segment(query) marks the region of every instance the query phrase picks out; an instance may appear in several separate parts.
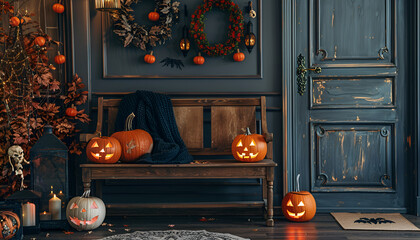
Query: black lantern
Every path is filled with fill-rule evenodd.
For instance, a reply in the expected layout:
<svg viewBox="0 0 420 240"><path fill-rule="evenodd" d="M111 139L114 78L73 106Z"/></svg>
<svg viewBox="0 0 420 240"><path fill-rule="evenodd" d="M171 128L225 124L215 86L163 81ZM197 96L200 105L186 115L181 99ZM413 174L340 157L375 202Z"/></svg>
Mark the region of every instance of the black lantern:
<svg viewBox="0 0 420 240"><path fill-rule="evenodd" d="M20 203L22 211L21 212L21 218L22 222L21 223L23 227L23 233L26 234L39 233L40 231L39 208L40 210L40 193L32 190L21 190L23 191L18 191L13 194L6 199L7 201L11 201Z"/></svg>
<svg viewBox="0 0 420 240"><path fill-rule="evenodd" d="M183 31L183 37L180 41L179 46L185 58L187 56L190 49L190 42L188 38L188 29L184 24Z"/></svg>
<svg viewBox="0 0 420 240"><path fill-rule="evenodd" d="M54 135L52 130L52 126L48 125L44 127L44 133L30 150L32 189L41 193L40 209L41 217L41 229L53 229L65 227L66 220L65 209L69 194L68 179L68 149L65 144Z"/></svg>
<svg viewBox="0 0 420 240"><path fill-rule="evenodd" d="M184 57L186 57L187 56L190 49L190 43L188 33L188 28L186 25L187 20L188 16L188 12L187 5L184 5L184 19L185 23L182 30L182 39L180 40L179 47L182 52Z"/></svg>
<svg viewBox="0 0 420 240"><path fill-rule="evenodd" d="M251 21L249 21L247 25L247 31L244 40L245 40L245 44L247 48L249 53L251 53L252 50L256 43L256 37L254 33L253 32L253 25Z"/></svg>

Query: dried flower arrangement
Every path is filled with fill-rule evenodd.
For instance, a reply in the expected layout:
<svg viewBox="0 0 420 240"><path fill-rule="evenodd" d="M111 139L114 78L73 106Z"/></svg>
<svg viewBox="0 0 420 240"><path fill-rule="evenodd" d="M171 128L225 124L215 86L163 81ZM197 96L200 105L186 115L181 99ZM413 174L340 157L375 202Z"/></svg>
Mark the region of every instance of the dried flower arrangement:
<svg viewBox="0 0 420 240"><path fill-rule="evenodd" d="M16 17L20 19L18 26L11 25L8 32L0 26L0 71L0 140L0 170L0 198L4 198L19 189L19 179L11 172L7 152L8 148L12 145L19 145L25 150L25 155L29 157L29 151L32 146L42 134L44 126L48 124L52 125L54 129L54 134L68 146L70 154L81 154L82 145L78 142L76 137L80 129L80 124L84 124L90 121L88 115L84 113L84 109L77 110L76 114L65 114L68 108L76 108L86 102L88 92L83 90L85 86L81 78L76 75L64 85L54 78L53 72L56 68L50 63L47 54L52 44L60 44L44 33L37 23L31 20L30 16L14 16L14 7L5 0L0 0L0 15L12 18ZM24 168L24 175L29 175L29 169Z"/></svg>

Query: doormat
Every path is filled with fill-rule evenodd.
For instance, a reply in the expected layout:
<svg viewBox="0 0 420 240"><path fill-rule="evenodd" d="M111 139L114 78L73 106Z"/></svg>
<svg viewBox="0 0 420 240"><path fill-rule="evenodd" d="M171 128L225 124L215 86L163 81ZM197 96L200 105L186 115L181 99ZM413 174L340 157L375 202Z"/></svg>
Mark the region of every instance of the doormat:
<svg viewBox="0 0 420 240"><path fill-rule="evenodd" d="M224 233L220 233L210 232L203 230L194 231L188 230L168 230L164 231L137 231L132 233L122 234L106 237L100 240L170 240L230 240L250 240L233 235Z"/></svg>
<svg viewBox="0 0 420 240"><path fill-rule="evenodd" d="M335 212L330 214L335 218L335 220L339 223L343 229L348 230L378 230L401 231L420 231L420 229L418 228L399 213L351 213Z"/></svg>

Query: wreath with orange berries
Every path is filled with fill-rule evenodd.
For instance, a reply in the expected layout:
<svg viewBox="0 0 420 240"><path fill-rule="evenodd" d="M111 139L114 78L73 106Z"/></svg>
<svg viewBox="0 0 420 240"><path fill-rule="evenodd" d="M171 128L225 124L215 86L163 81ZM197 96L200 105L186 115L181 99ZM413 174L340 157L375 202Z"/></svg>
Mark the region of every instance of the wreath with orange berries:
<svg viewBox="0 0 420 240"><path fill-rule="evenodd" d="M243 35L243 16L242 12L237 4L230 0L204 0L203 4L197 7L194 13L191 18L190 34L194 39L200 51L210 56L225 56L233 53L237 49ZM213 9L214 6L224 11L230 12L229 20L230 22L227 41L223 43L210 44L204 31L205 23L205 14Z"/></svg>

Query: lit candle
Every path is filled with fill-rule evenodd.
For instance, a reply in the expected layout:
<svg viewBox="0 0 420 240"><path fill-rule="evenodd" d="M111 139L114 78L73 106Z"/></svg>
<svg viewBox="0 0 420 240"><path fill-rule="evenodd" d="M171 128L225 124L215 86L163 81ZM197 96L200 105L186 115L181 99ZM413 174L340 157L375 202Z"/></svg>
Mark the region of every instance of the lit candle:
<svg viewBox="0 0 420 240"><path fill-rule="evenodd" d="M67 207L65 205L65 197L64 193L60 190L58 194L57 193L57 197L61 200L62 205L62 209L63 208Z"/></svg>
<svg viewBox="0 0 420 240"><path fill-rule="evenodd" d="M61 201L54 193L53 199L52 197L49 201L49 211L51 214L51 219L54 220L61 220Z"/></svg>
<svg viewBox="0 0 420 240"><path fill-rule="evenodd" d="M35 204L28 202L22 205L22 210L23 226L35 226L36 222L35 209Z"/></svg>
<svg viewBox="0 0 420 240"><path fill-rule="evenodd" d="M46 221L51 220L51 213L45 211L41 213L40 216L40 220L42 221Z"/></svg>
<svg viewBox="0 0 420 240"><path fill-rule="evenodd" d="M52 185L51 187L51 191L49 195L48 196L49 199L53 197L54 196L53 187Z"/></svg>

